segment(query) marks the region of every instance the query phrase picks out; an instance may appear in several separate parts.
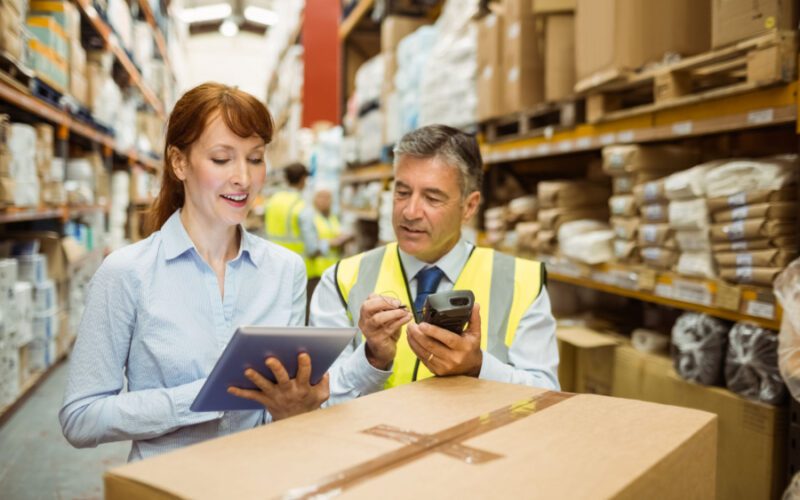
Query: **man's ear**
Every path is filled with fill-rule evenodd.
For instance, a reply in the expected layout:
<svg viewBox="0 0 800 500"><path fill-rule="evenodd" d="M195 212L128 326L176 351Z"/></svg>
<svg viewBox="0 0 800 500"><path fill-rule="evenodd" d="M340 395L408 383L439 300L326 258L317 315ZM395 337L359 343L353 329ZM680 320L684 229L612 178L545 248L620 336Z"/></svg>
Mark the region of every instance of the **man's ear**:
<svg viewBox="0 0 800 500"><path fill-rule="evenodd" d="M170 146L168 150L169 160L169 164L172 169L174 174L179 180L184 181L186 180L188 165L188 161L184 153L174 146Z"/></svg>
<svg viewBox="0 0 800 500"><path fill-rule="evenodd" d="M471 219L477 210L480 204L481 199L481 195L480 191L474 191L469 194L465 200L464 205L464 209L461 221L465 223Z"/></svg>

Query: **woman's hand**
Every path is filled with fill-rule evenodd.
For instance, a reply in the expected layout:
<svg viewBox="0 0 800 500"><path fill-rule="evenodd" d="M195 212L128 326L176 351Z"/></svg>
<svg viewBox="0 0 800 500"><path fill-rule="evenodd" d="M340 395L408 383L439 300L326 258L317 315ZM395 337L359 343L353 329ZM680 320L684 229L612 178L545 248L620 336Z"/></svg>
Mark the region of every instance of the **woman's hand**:
<svg viewBox="0 0 800 500"><path fill-rule="evenodd" d="M311 359L307 353L302 353L297 356L298 369L296 378L290 379L288 374L281 362L275 358L266 358L265 363L275 376L277 383L273 383L265 378L255 370L249 368L245 372L245 376L257 386L259 390L248 390L230 386L227 391L232 395L260 403L268 410L274 420L279 420L318 409L329 397L329 376L327 372L317 385L311 385L310 381L311 371Z"/></svg>

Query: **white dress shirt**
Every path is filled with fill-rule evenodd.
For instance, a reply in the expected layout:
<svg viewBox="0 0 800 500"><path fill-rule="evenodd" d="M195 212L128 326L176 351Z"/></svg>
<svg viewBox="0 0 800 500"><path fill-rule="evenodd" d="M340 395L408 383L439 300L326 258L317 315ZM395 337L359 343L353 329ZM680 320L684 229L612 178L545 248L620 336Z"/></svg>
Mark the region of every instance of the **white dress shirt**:
<svg viewBox="0 0 800 500"><path fill-rule="evenodd" d="M547 290L543 287L541 292L522 317L509 350L509 364L504 363L484 350L479 378L508 383L522 384L559 391L557 372L559 358L555 334L556 323L552 314ZM392 372L377 369L368 362L365 353L365 342L361 342L357 347L352 342L339 357L330 370L330 382L331 396L328 404L334 404L381 390ZM349 327L354 326L348 316L335 282L334 267L325 271L311 301L310 310L310 325L320 327ZM452 250L435 263L445 273L437 288L438 292L452 290L455 282L469 258L473 245L461 239ZM407 276L412 277L409 286L410 295L415 298L417 289L417 273L429 265L400 250L400 257ZM400 342L408 341L401 337Z"/></svg>

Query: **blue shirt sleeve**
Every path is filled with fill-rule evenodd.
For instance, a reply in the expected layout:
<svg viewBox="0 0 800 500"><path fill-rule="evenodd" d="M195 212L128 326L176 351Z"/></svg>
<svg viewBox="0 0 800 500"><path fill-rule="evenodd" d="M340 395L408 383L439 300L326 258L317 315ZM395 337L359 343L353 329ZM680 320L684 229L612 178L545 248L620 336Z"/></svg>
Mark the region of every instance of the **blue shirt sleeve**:
<svg viewBox="0 0 800 500"><path fill-rule="evenodd" d="M122 256L111 254L94 276L88 290L85 310L79 328L77 340L72 352L65 398L59 416L64 435L74 447L93 447L105 442L149 439L163 435L182 427L222 418L222 412L197 413L189 411L189 407L206 379L172 387L123 392L125 381L124 372L136 320L138 286L131 270L133 263L127 262Z"/></svg>

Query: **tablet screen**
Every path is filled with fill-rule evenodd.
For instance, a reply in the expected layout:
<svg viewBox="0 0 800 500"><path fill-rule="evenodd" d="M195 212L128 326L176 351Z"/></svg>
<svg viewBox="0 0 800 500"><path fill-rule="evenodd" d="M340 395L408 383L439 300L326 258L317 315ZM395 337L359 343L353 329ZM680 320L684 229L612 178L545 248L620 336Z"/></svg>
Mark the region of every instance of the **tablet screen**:
<svg viewBox="0 0 800 500"><path fill-rule="evenodd" d="M269 357L275 357L283 364L292 379L297 374L297 355L304 352L310 354L312 367L311 382L317 384L339 355L358 332L356 328L277 327L243 326L238 328L229 342L191 406L192 411L260 410L264 407L259 403L231 395L227 391L227 387L234 386L246 389L255 389L255 385L243 374L248 367L254 369L271 381L276 382L274 376L264 362Z"/></svg>

